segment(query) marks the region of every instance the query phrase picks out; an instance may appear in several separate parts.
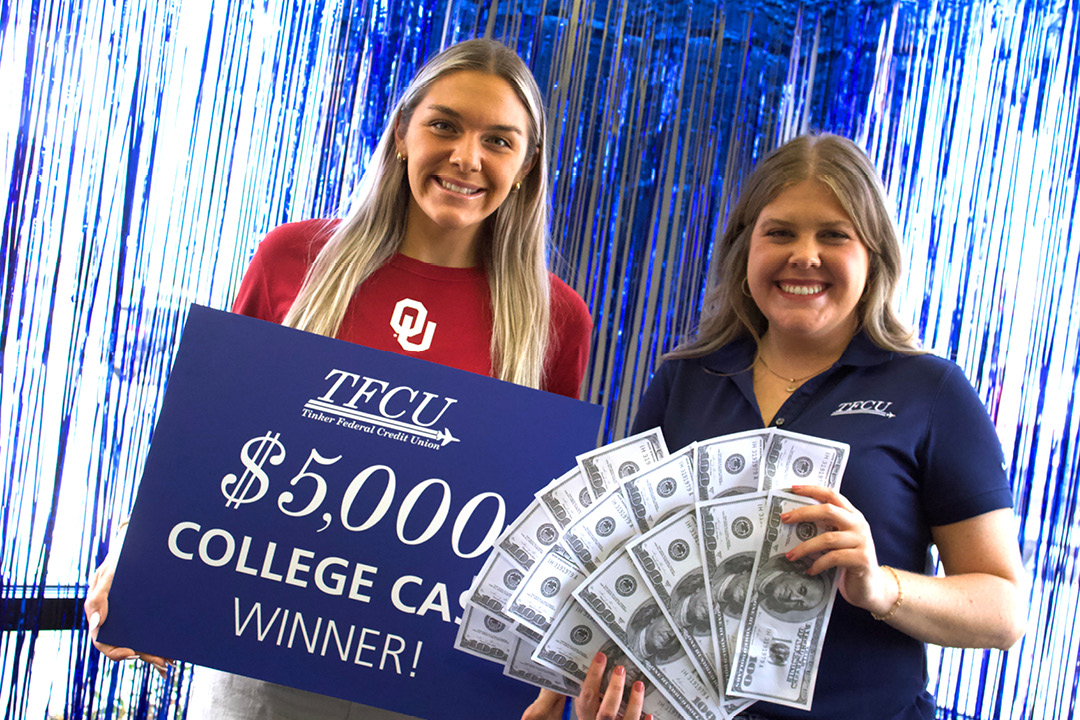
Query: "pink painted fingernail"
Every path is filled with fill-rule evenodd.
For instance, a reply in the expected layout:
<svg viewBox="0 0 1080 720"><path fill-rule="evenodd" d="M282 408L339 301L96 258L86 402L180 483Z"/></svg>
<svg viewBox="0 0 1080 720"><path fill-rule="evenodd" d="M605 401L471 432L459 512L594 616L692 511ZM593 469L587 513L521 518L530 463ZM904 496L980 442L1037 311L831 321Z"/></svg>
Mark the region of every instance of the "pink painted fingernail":
<svg viewBox="0 0 1080 720"><path fill-rule="evenodd" d="M614 674L621 677L625 675L625 667L621 665L620 665L615 668Z"/></svg>
<svg viewBox="0 0 1080 720"><path fill-rule="evenodd" d="M598 651L594 657L593 662L603 662L606 658L605 654L601 651Z"/></svg>
<svg viewBox="0 0 1080 720"><path fill-rule="evenodd" d="M639 680L640 681L635 681L632 687L632 691L640 693L644 691L644 687L643 682Z"/></svg>

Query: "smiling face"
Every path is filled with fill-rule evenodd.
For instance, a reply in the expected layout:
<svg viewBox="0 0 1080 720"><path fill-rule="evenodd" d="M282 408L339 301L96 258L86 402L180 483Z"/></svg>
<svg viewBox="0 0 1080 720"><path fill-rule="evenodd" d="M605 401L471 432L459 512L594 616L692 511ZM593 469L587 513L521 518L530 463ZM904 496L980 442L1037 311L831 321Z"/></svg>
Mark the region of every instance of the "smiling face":
<svg viewBox="0 0 1080 720"><path fill-rule="evenodd" d="M510 84L500 77L471 69L448 74L433 83L409 119L407 127L398 129L397 151L406 158L407 174L411 193L405 237L401 250L406 255L437 264L466 266L475 264L479 232L484 221L491 216L528 172L536 155L532 150L528 112Z"/></svg>
<svg viewBox="0 0 1080 720"><path fill-rule="evenodd" d="M787 188L762 209L752 230L747 267L750 295L769 323L767 332L775 338L829 344L846 344L858 327L857 307L866 285L869 267L869 254L852 221L828 186L817 180L809 179Z"/></svg>

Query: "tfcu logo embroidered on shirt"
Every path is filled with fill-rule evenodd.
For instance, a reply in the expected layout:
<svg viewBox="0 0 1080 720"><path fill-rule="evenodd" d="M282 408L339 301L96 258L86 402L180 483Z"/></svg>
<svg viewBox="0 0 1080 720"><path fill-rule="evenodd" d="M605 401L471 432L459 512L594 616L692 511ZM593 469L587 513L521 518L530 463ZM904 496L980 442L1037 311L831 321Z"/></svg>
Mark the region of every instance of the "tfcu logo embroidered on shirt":
<svg viewBox="0 0 1080 720"><path fill-rule="evenodd" d="M890 418L895 417L895 413L891 412L889 409L893 401L864 400L866 401L857 401L840 403L839 407L830 415L837 416L857 414L867 414Z"/></svg>
<svg viewBox="0 0 1080 720"><path fill-rule="evenodd" d="M395 333L395 337L403 349L410 352L421 352L429 349L437 323L427 321L428 310L421 302L407 298L398 301L389 324ZM423 337L418 343L412 339L419 336Z"/></svg>

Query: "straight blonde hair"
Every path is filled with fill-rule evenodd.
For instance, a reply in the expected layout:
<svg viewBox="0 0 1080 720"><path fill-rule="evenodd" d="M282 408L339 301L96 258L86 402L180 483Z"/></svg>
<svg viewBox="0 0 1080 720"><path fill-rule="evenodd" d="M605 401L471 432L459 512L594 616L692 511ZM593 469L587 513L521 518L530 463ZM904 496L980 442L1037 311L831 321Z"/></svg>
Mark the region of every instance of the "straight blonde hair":
<svg viewBox="0 0 1080 720"><path fill-rule="evenodd" d="M784 190L808 179L818 180L830 188L850 217L869 254L869 266L865 291L856 308L858 325L878 347L902 353L921 353L912 329L899 318L894 309L894 296L902 271L899 237L884 186L873 163L854 142L834 134L801 135L776 149L759 162L745 184L718 245L710 287L707 291L696 337L667 354L666 358L698 357L714 351L740 337L750 335L757 343L768 328L767 320L743 287L747 278L750 238L760 212Z"/></svg>
<svg viewBox="0 0 1080 720"><path fill-rule="evenodd" d="M404 132L416 108L434 83L451 73L468 70L480 71L502 78L512 86L529 115L529 150L524 164L535 159L528 174L488 220L481 232L480 258L487 271L492 305L493 329L490 351L496 378L538 389L543 383L550 328L550 280L546 264L549 245L546 117L540 91L529 69L515 52L494 40L473 39L449 47L425 63L394 108L358 187L351 212L344 218L309 269L302 286L282 324L329 336L336 335L357 288L398 251L404 236L410 193L405 166L396 160L396 131Z"/></svg>

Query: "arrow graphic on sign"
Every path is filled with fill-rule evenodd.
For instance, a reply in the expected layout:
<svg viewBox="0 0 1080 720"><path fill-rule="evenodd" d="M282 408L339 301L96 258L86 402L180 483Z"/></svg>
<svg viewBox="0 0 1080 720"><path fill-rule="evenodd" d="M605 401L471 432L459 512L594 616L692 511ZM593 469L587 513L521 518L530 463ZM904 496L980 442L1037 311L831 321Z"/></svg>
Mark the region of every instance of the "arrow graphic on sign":
<svg viewBox="0 0 1080 720"><path fill-rule="evenodd" d="M305 404L306 408L313 410L320 411L390 429L407 432L421 437L439 442L444 447L451 442L460 442L459 438L454 437L449 429L435 430L418 425L352 409L348 409L323 401L312 399Z"/></svg>

